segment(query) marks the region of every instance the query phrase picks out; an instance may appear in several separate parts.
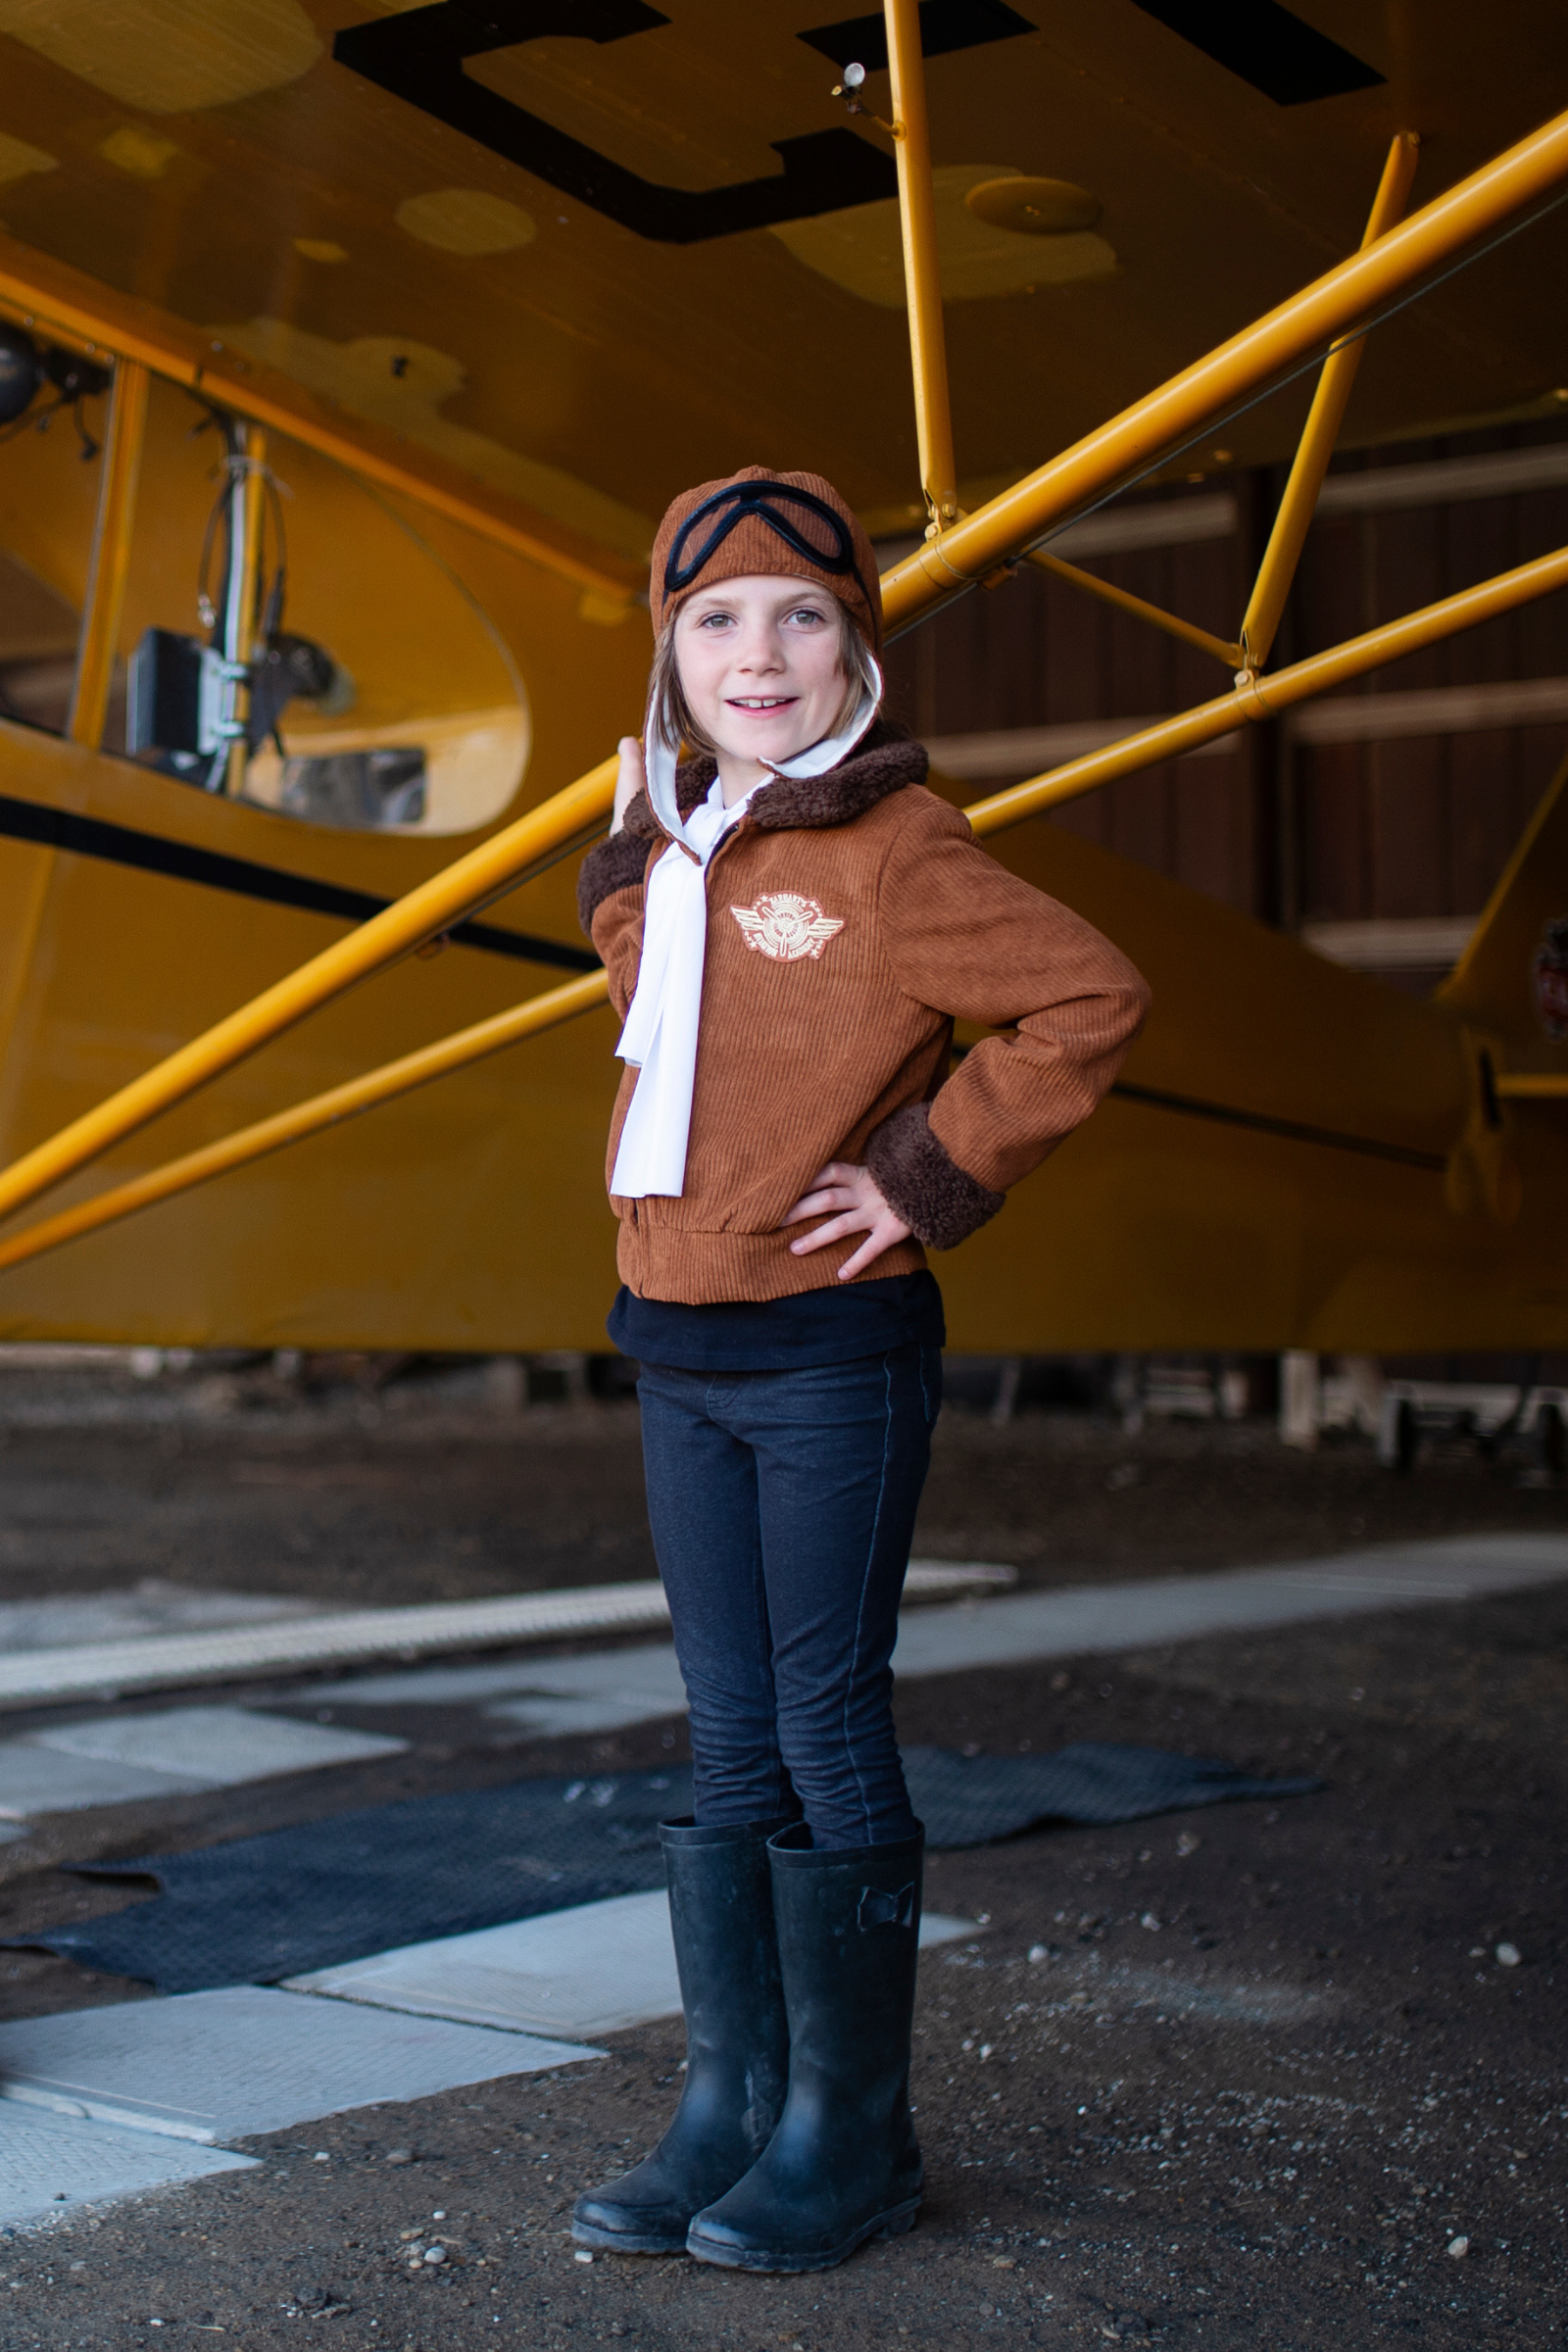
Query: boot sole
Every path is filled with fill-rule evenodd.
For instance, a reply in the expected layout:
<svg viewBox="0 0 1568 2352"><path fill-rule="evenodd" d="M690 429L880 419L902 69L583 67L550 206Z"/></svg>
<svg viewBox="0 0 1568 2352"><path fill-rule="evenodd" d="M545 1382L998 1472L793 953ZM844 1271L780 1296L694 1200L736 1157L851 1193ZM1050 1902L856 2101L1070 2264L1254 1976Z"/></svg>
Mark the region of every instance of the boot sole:
<svg viewBox="0 0 1568 2352"><path fill-rule="evenodd" d="M631 2256L680 2255L686 2251L686 2234L669 2234L617 2232L591 2225L574 2223L569 2233L575 2243L595 2250Z"/></svg>
<svg viewBox="0 0 1568 2352"><path fill-rule="evenodd" d="M808 2253L773 2252L760 2248L729 2247L698 2239L694 2231L687 2239L685 2249L694 2259L710 2265L759 2273L803 2274L838 2267L864 2242L876 2237L890 2238L911 2231L922 2198L917 2196L873 2218L832 2249Z"/></svg>

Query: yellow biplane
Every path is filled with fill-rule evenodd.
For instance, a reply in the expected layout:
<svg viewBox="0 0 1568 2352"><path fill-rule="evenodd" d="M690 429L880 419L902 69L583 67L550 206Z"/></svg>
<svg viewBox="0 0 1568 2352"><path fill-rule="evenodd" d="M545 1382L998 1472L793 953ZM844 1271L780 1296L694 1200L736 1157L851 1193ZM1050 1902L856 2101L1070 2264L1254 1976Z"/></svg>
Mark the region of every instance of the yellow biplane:
<svg viewBox="0 0 1568 2352"><path fill-rule="evenodd" d="M601 1153L615 1071L601 975L572 919L573 856L608 822L615 736L638 726L650 646L642 590L654 521L680 487L757 460L825 471L893 549L883 590L895 635L1040 569L1223 662L1214 696L969 804L995 854L1100 923L1152 977L1157 1007L1111 1102L943 1271L955 1345L982 1349L1536 1348L1568 1344L1568 786L1547 794L1453 973L1431 999L1402 993L1048 820L1052 810L1510 612L1568 590L1568 549L1532 558L1301 660L1270 662L1314 508L1336 448L1563 413L1568 367L1568 18L1535 0L1355 9L1343 0L900 0L848 20L793 0L0 0L0 1335L164 1343L504 1351L598 1346L614 1275ZM1222 435L1226 461L1284 481L1247 602L1220 633L1128 596L1051 551L1085 516L1174 482Z"/></svg>

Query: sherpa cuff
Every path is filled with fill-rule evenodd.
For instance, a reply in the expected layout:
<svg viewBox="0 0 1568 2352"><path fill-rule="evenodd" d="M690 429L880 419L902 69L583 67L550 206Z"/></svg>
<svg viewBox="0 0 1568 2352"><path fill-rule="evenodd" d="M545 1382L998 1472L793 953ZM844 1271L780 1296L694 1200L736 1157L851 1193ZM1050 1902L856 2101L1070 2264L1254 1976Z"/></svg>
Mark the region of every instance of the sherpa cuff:
<svg viewBox="0 0 1568 2352"><path fill-rule="evenodd" d="M953 1249L976 1231L1004 1206L1004 1196L987 1189L958 1166L930 1129L928 1103L906 1105L874 1130L866 1145L866 1166L889 1205L920 1242L940 1250Z"/></svg>
<svg viewBox="0 0 1568 2352"><path fill-rule="evenodd" d="M577 882L577 912L582 931L591 937L593 917L604 901L620 889L642 885L651 845L649 838L624 830L593 848L583 859Z"/></svg>

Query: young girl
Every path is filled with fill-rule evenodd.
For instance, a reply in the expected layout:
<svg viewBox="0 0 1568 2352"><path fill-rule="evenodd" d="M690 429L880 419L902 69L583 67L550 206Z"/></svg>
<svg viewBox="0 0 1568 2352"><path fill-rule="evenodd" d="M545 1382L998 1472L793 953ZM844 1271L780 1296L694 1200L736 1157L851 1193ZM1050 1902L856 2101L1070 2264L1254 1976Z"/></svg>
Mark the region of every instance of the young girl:
<svg viewBox="0 0 1568 2352"><path fill-rule="evenodd" d="M853 512L821 476L748 468L676 499L656 539L650 591L657 646L645 738L624 741L612 837L583 861L579 903L624 1022L610 1172L622 1284L608 1328L642 1367L639 1387L651 1524L690 1706L696 1816L662 1828L688 2035L688 2078L673 2124L647 2162L577 2203L573 2234L586 2245L768 2271L814 2271L913 2223L923 2173L906 2100L923 1836L909 1809L890 1710L900 1595L939 1401L943 1305L921 1245L951 1249L1002 1208L1005 1191L1095 1109L1143 1020L1148 995L1136 970L1089 925L993 861L956 811L923 788L926 754L879 718L881 608L873 551ZM948 1075L955 1015L995 1031Z"/></svg>

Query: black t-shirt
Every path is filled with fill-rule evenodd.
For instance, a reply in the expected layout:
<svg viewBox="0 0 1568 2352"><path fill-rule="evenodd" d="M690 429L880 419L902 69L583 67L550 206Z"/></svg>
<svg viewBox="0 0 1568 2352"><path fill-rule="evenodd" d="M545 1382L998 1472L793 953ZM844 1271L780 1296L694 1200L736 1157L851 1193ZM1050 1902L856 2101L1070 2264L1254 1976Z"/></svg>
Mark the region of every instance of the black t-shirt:
<svg viewBox="0 0 1568 2352"><path fill-rule="evenodd" d="M680 1369L721 1371L784 1370L850 1360L913 1342L942 1348L946 1340L942 1294L929 1269L917 1272L833 1285L768 1300L695 1305L639 1298L622 1286L607 1322L609 1337L621 1352L640 1361Z"/></svg>

